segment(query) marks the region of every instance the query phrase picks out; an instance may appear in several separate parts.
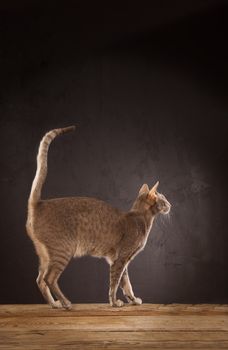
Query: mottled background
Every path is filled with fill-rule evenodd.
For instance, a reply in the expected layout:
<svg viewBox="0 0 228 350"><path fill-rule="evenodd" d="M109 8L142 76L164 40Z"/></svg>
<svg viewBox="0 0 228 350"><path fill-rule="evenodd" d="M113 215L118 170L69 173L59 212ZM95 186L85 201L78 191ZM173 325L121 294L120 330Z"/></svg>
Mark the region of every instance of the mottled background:
<svg viewBox="0 0 228 350"><path fill-rule="evenodd" d="M160 181L160 191L164 193L172 204L171 218L160 217L156 221L145 249L132 263L129 268L136 295L141 297L145 302L158 303L228 302L228 265L227 194L228 96L227 33L228 9L224 1L156 1L145 2L91 1L10 1L0 2L0 123L1 129L0 184L1 188L0 217L0 303L39 303L43 301L35 282L38 261L31 242L25 232L27 200L36 167L35 159L40 138L49 129L75 124L79 125L76 132L56 139L49 151L49 173L43 192L43 198L78 195L98 197L124 210L128 210L142 184ZM63 291L74 302L108 302L108 266L104 260L85 257L71 262L60 281Z"/></svg>

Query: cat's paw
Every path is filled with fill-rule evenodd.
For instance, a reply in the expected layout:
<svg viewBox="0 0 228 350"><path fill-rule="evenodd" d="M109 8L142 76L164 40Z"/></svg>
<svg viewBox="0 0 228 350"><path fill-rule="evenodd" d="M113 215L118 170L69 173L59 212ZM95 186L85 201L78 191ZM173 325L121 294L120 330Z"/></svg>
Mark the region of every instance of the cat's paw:
<svg viewBox="0 0 228 350"><path fill-rule="evenodd" d="M138 297L135 297L133 301L132 302L133 305L141 305L142 303L142 299Z"/></svg>
<svg viewBox="0 0 228 350"><path fill-rule="evenodd" d="M65 301L67 302L63 302L63 304L62 304L65 309L67 310L71 310L72 309L72 305L70 301Z"/></svg>
<svg viewBox="0 0 228 350"><path fill-rule="evenodd" d="M122 307L124 304L125 303L121 300L119 299L117 300L113 303L112 304L113 307Z"/></svg>
<svg viewBox="0 0 228 350"><path fill-rule="evenodd" d="M52 305L51 304L52 308L57 309L63 308L63 307L60 301L59 300L55 301Z"/></svg>

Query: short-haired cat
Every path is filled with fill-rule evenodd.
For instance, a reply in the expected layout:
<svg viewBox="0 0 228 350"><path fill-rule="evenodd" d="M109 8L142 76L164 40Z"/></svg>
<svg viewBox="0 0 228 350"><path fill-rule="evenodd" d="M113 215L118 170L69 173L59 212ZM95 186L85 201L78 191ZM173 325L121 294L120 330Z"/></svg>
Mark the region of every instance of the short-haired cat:
<svg viewBox="0 0 228 350"><path fill-rule="evenodd" d="M146 183L142 186L130 210L126 212L114 208L104 201L93 198L83 197L71 197L41 200L41 192L47 173L47 158L49 146L53 139L58 135L74 130L74 126L63 128L55 129L46 133L40 143L37 159L37 169L28 202L28 217L26 225L28 234L32 240L39 258L39 274L37 278L37 284L45 300L54 308L62 307L70 310L71 304L59 288L58 280L71 258L86 255L105 258L110 266L110 277L109 300L111 305L119 307L125 303L115 298L119 285L122 289L127 302L137 305L143 303L140 298L135 297L128 275L128 266L130 262L145 246L156 215L160 213L167 214L170 210L171 206L165 196L157 192L158 182L150 189Z"/></svg>

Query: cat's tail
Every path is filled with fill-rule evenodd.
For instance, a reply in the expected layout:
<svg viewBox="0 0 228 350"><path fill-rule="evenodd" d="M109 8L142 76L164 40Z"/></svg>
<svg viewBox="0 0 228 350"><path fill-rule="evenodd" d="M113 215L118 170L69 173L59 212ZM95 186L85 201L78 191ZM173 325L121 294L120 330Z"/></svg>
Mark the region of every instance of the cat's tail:
<svg viewBox="0 0 228 350"><path fill-rule="evenodd" d="M29 204L31 205L35 205L41 198L41 193L42 187L46 178L47 172L47 159L49 147L53 139L57 136L61 134L69 132L75 130L75 126L71 126L63 128L55 129L54 129L46 133L44 137L42 139L39 146L39 149L37 157L37 169L35 177L32 186L29 198Z"/></svg>

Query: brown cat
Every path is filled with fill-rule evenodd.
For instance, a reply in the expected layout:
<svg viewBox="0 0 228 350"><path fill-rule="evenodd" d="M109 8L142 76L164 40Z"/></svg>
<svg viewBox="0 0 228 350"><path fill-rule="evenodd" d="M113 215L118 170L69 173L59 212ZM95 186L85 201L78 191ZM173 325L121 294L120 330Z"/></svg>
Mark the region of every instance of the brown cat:
<svg viewBox="0 0 228 350"><path fill-rule="evenodd" d="M141 188L135 201L130 211L125 213L98 199L83 197L75 197L41 200L41 190L47 174L47 156L50 143L58 135L74 130L74 126L64 128L55 129L47 133L41 141L37 158L37 169L28 202L28 217L26 225L28 234L33 242L40 261L39 272L37 283L43 296L50 305L55 308L63 307L67 309L71 309L71 303L63 294L58 285L58 279L72 257L79 257L85 255L89 255L97 257L104 257L110 265L110 279L109 300L111 305L120 307L125 303L115 298L119 284L128 302L134 304L141 304L142 300L134 296L127 269L131 260L144 248L155 217L159 213L165 214L169 212L171 205L163 195L157 192L158 181L150 191L145 183ZM55 302L53 296L57 298Z"/></svg>

